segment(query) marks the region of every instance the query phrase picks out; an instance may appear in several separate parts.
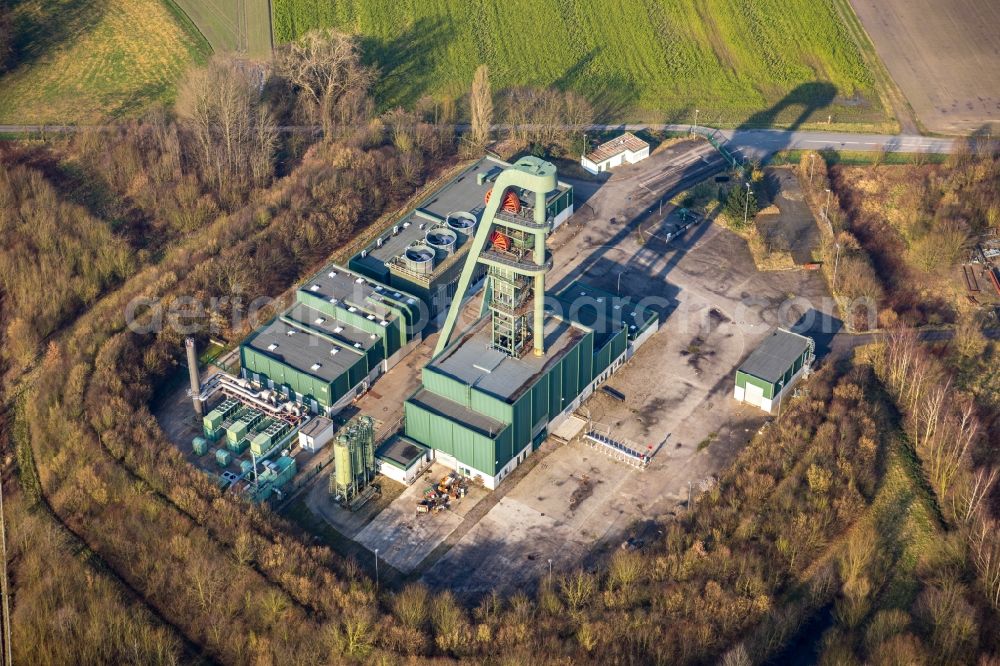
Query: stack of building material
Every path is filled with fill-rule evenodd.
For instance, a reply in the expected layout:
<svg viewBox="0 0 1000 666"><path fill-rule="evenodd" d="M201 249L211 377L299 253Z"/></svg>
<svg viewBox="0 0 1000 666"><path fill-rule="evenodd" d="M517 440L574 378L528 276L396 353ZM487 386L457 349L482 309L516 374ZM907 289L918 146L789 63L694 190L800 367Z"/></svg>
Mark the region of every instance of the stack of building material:
<svg viewBox="0 0 1000 666"><path fill-rule="evenodd" d="M436 513L450 507L450 503L464 497L467 491L467 479L452 472L447 476L443 477L436 486L430 486L425 490L423 498L417 504L417 513Z"/></svg>

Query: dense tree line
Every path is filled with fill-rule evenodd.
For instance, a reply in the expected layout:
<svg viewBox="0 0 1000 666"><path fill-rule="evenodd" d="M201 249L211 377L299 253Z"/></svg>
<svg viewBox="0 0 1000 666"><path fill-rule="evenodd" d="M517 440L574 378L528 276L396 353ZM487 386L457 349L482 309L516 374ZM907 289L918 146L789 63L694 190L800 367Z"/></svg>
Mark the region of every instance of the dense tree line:
<svg viewBox="0 0 1000 666"><path fill-rule="evenodd" d="M838 279L834 289L848 300L867 299L879 305L878 326L954 323L958 315L954 306L924 289L926 283L945 276L970 254L972 241L981 233L1000 230L1000 155L975 139L968 140L943 164L916 163L905 167L906 182L889 181L890 168L877 162L867 170L869 177L859 186L850 179L851 167L829 165L817 154L804 154L799 165L799 175L821 210L827 210L834 234L823 248L824 260L831 266L839 262ZM885 191L871 191L882 179L894 185ZM855 324L860 325L868 313L858 311Z"/></svg>
<svg viewBox="0 0 1000 666"><path fill-rule="evenodd" d="M1000 473L1000 454L983 423L979 406L973 398L954 387L954 374L947 364L920 346L912 330L895 330L879 351L876 365L904 415L910 441L921 462L946 519L964 534L970 551L969 556L977 565L984 590L994 606L1000 609L1000 545L994 537L999 526L1000 490L996 483Z"/></svg>
<svg viewBox="0 0 1000 666"><path fill-rule="evenodd" d="M0 254L0 289L4 303L3 321L9 346L7 350L10 361L20 367L33 360L41 341L97 298L105 289L131 274L135 266L128 244L114 233L109 225L91 215L85 208L63 198L40 170L15 164L10 167L0 166L0 235L5 239Z"/></svg>

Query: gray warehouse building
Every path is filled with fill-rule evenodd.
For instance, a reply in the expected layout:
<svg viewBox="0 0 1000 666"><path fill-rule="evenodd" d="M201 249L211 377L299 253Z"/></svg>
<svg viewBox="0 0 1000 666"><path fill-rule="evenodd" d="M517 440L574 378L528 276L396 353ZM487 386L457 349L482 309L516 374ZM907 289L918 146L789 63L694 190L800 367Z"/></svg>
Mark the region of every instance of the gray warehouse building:
<svg viewBox="0 0 1000 666"><path fill-rule="evenodd" d="M317 413L333 414L367 389L376 377L388 370L412 349L421 339L419 301L415 296L392 288L331 263L300 287L296 293L296 302L285 312L250 335L240 347L242 376L260 386L276 390Z"/></svg>

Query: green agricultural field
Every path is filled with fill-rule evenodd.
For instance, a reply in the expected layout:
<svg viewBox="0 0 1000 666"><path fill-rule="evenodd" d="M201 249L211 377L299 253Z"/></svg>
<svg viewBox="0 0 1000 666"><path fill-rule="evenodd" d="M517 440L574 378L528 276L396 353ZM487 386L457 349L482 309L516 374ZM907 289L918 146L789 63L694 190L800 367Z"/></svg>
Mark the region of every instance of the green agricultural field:
<svg viewBox="0 0 1000 666"><path fill-rule="evenodd" d="M210 52L210 47L180 11L162 0L23 0L14 5L12 13L16 58L11 69L0 77L0 124L35 124L90 123L135 112L155 101L170 101L177 80L191 63L204 61Z"/></svg>
<svg viewBox="0 0 1000 666"><path fill-rule="evenodd" d="M241 51L253 57L266 58L271 52L270 8L268 0L174 0L198 27L216 52L229 51Z"/></svg>
<svg viewBox="0 0 1000 666"><path fill-rule="evenodd" d="M457 96L467 89L477 64L487 62L492 68L494 89L521 84L577 89L592 101L603 119L690 122L697 107L702 122L720 125L787 125L799 122L845 124L883 129L893 128L863 54L837 16L847 0L410 0L273 0L275 41L288 41L315 27L333 26L363 36L366 53L381 67L380 98L384 106L409 105L424 94Z"/></svg>

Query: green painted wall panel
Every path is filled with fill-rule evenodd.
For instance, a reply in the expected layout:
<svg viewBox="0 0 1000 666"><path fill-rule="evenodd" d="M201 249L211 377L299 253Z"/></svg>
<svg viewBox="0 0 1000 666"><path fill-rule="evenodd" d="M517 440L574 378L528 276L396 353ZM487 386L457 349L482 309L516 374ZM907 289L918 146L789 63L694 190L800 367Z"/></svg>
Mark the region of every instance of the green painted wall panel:
<svg viewBox="0 0 1000 666"><path fill-rule="evenodd" d="M470 392L470 397L469 406L474 410L502 422L510 422L513 417L514 410L511 405L491 395L484 393L473 388Z"/></svg>
<svg viewBox="0 0 1000 666"><path fill-rule="evenodd" d="M762 389L764 397L770 399L774 398L774 386L770 383L748 374L741 371L737 371L736 380L736 386L745 389L747 384L752 384Z"/></svg>
<svg viewBox="0 0 1000 666"><path fill-rule="evenodd" d="M512 434L513 429L509 426L496 438L494 446L494 460L499 461L496 463L496 470L502 469L513 457L515 452Z"/></svg>
<svg viewBox="0 0 1000 666"><path fill-rule="evenodd" d="M594 370L594 359L593 352L594 336L592 332L588 333L579 345L579 354L580 372L582 383L580 387L580 391L593 380L597 373Z"/></svg>
<svg viewBox="0 0 1000 666"><path fill-rule="evenodd" d="M252 375L257 375L262 383L266 383L269 379L276 386L288 386L295 394L300 394L307 399L315 399L321 406L328 407L339 397L332 384L327 383L320 379L306 373L299 372L283 363L244 345L241 349L241 363L243 368Z"/></svg>
<svg viewBox="0 0 1000 666"><path fill-rule="evenodd" d="M471 391L470 387L444 374L425 366L422 372L422 383L427 390L467 407L471 406Z"/></svg>
<svg viewBox="0 0 1000 666"><path fill-rule="evenodd" d="M426 445L453 456L460 462L492 475L496 473L495 464L497 459L493 441L447 418L428 411L412 403L406 402L404 408L406 419L406 435ZM509 438L500 437L504 450L510 450ZM508 453L506 458L502 458L501 466L511 458Z"/></svg>

